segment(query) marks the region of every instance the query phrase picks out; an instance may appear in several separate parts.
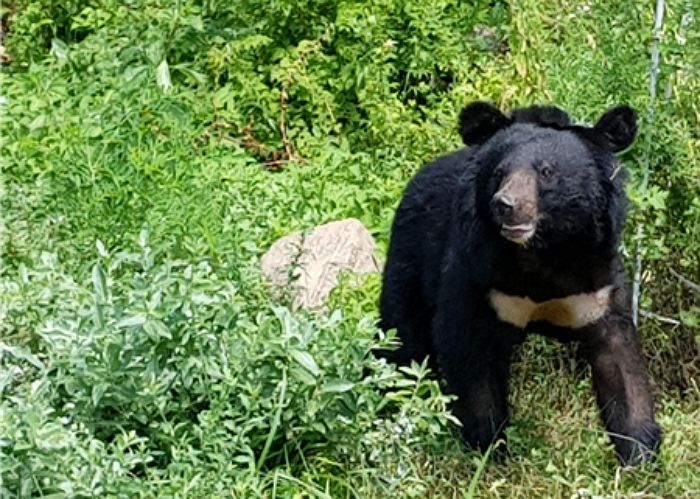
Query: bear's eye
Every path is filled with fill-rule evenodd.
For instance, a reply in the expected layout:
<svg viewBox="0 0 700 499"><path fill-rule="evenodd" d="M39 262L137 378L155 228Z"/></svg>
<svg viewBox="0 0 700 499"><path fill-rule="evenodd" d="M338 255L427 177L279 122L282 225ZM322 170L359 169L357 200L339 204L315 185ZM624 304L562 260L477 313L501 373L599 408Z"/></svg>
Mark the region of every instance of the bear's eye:
<svg viewBox="0 0 700 499"><path fill-rule="evenodd" d="M553 174L553 168L549 165L543 165L540 170L540 175L544 178L551 178Z"/></svg>
<svg viewBox="0 0 700 499"><path fill-rule="evenodd" d="M494 178L499 181L502 180L502 179L504 175L504 171L502 167L498 167L494 170L493 174Z"/></svg>

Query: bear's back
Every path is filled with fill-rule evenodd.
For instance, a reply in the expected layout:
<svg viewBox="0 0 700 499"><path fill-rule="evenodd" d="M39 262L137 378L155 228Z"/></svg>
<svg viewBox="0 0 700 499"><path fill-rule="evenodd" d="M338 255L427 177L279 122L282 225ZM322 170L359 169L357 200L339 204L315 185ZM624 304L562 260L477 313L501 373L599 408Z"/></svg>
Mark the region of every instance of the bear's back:
<svg viewBox="0 0 700 499"><path fill-rule="evenodd" d="M453 215L453 205L457 189L466 181L473 169L472 160L475 148L464 148L436 159L421 169L411 180L405 190L394 219L389 259L397 263L407 272L420 274L418 278L422 283L422 292L427 296L436 297L440 274L436 269L440 267L444 257Z"/></svg>

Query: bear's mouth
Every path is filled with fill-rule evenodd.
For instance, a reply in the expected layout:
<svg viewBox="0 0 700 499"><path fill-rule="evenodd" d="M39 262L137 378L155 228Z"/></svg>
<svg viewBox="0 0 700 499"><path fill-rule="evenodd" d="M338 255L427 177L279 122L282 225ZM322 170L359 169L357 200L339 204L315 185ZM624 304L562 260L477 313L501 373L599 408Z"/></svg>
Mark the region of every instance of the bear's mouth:
<svg viewBox="0 0 700 499"><path fill-rule="evenodd" d="M514 225L502 224L500 233L505 238L518 244L526 244L534 234L536 229L535 223L528 223L526 224L520 224Z"/></svg>

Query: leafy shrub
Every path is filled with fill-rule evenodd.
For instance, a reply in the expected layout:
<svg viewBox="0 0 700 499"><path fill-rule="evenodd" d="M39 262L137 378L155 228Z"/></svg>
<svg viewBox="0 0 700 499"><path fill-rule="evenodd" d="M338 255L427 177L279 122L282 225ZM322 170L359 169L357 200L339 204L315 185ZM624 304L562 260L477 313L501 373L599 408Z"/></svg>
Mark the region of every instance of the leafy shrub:
<svg viewBox="0 0 700 499"><path fill-rule="evenodd" d="M129 481L192 480L192 473L204 475L230 469L228 480L200 485L200 492L215 493L236 486L236 476L262 472L261 486L265 487L265 470L286 469L293 474L313 460L315 473L321 474L326 466L316 456L341 464L380 467L390 478L424 436L439 434L446 423L445 400L434 381L427 381L425 368L407 369L404 377L382 362L367 359L376 334L371 322L344 319L339 311L320 318L294 316L284 306L254 310L241 299L234 284L218 276L206 261L192 264L182 261L163 261L146 244L144 234L140 253L103 254L93 267L90 282L77 282L57 272L57 259L45 254L43 267L24 273L21 290L15 281L3 280L0 315L6 328L14 331L27 321L28 306L22 295L28 291L41 298L42 312L30 316L40 335L32 354L25 348L2 344L3 394L0 442L3 452L2 473L4 490L48 494L60 491L73 495L123 494L143 487Z"/></svg>

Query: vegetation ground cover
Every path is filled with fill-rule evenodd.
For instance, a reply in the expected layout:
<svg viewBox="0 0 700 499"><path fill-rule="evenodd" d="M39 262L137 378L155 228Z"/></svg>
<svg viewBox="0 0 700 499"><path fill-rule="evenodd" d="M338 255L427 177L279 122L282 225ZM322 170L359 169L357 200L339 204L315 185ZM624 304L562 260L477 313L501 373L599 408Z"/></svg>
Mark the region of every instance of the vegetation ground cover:
<svg viewBox="0 0 700 499"><path fill-rule="evenodd" d="M693 496L700 493L700 304L691 284L700 282L700 9L697 0L668 0L658 44L661 55L656 98L648 91L655 2L549 1L289 0L230 2L214 0L25 0L5 2L1 15L7 63L0 75L2 145L0 244L0 496L351 497L452 497ZM554 102L588 123L614 102L627 102L640 111L641 133L638 143L622 157L630 172L629 194L634 203L622 250L632 272L638 251L641 259L641 328L666 438L658 465L620 471L597 416L588 374L567 350L539 338L528 342L515 369L509 459L494 464L462 449L452 433L444 395L420 366L400 373L367 355L375 343L379 276L370 277L358 288L343 284L334 292L328 312L316 316L292 310L284 300L271 301L259 274L259 257L278 236L335 219L356 216L372 231L384 251L393 213L406 180L428 159L460 146L454 124L461 105L478 98L496 102L504 108L538 102Z"/></svg>

